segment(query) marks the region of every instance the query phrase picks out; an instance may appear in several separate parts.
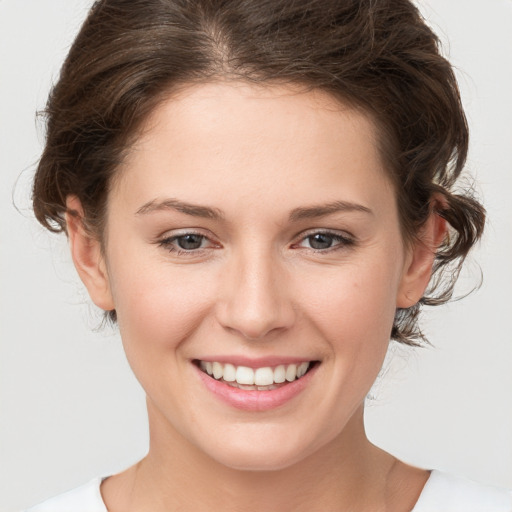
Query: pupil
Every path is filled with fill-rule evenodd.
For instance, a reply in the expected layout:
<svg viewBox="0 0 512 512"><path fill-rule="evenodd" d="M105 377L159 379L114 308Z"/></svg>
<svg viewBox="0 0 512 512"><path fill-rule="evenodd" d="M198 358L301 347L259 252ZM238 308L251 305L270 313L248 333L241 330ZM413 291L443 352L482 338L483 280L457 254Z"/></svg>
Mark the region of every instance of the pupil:
<svg viewBox="0 0 512 512"><path fill-rule="evenodd" d="M194 234L188 234L178 238L178 245L183 249L187 250L191 250L200 248L202 241L203 236Z"/></svg>
<svg viewBox="0 0 512 512"><path fill-rule="evenodd" d="M327 234L318 233L310 237L310 244L312 248L317 249L326 249L332 246L332 236Z"/></svg>

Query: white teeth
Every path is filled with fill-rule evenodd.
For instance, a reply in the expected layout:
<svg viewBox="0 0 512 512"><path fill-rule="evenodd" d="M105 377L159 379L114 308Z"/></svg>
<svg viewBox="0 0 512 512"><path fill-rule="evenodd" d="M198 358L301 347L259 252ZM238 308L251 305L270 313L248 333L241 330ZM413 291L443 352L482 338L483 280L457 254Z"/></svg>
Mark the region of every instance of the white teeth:
<svg viewBox="0 0 512 512"><path fill-rule="evenodd" d="M309 366L309 363L307 362L302 362L297 368L297 378L299 378L303 376L306 372Z"/></svg>
<svg viewBox="0 0 512 512"><path fill-rule="evenodd" d="M234 365L228 363L224 365L223 379L228 382L234 382L236 379L236 369Z"/></svg>
<svg viewBox="0 0 512 512"><path fill-rule="evenodd" d="M285 382L286 378L286 369L284 365L278 365L274 370L274 382L277 383L281 383Z"/></svg>
<svg viewBox="0 0 512 512"><path fill-rule="evenodd" d="M286 372L285 377L286 375L286 380L290 382L294 381L297 376L297 367L295 364L291 364L286 368Z"/></svg>
<svg viewBox="0 0 512 512"><path fill-rule="evenodd" d="M274 383L274 373L271 367L264 367L256 369L254 379L254 383L259 386L266 386L270 385Z"/></svg>
<svg viewBox="0 0 512 512"><path fill-rule="evenodd" d="M212 366L214 378L218 380L218 379L222 378L223 374L223 366L221 363L217 362L213 362Z"/></svg>
<svg viewBox="0 0 512 512"><path fill-rule="evenodd" d="M249 367L241 366L236 367L229 363L223 364L219 362L204 361L200 361L199 365L202 370L217 380L222 380L242 389L254 389L267 390L276 388L275 384L281 384L286 381L291 382L304 376L310 366L310 362L303 362L299 364L279 365L274 368L268 367L264 367L253 369Z"/></svg>
<svg viewBox="0 0 512 512"><path fill-rule="evenodd" d="M256 390L257 388L256 386L252 385L237 384L234 386L240 389L247 390Z"/></svg>
<svg viewBox="0 0 512 512"><path fill-rule="evenodd" d="M242 366L238 366L236 370L236 377L235 379L237 383L247 385L254 385L254 370L251 368Z"/></svg>

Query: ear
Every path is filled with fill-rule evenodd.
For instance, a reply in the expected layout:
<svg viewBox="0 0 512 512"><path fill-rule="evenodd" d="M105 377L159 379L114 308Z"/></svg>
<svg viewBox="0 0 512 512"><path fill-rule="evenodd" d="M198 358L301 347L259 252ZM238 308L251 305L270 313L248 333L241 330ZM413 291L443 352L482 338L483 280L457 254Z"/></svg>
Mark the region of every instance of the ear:
<svg viewBox="0 0 512 512"><path fill-rule="evenodd" d="M397 296L397 308L407 308L412 306L418 302L423 295L432 275L432 268L434 261L436 252L446 235L448 227L446 221L438 215L435 209L432 209L429 217L425 224L421 229L415 241L408 251L400 285Z"/></svg>
<svg viewBox="0 0 512 512"><path fill-rule="evenodd" d="M86 287L93 302L102 309L108 311L115 309L105 262L101 249L101 242L87 230L84 225L84 212L80 201L75 195L69 195L66 200L67 211L65 217L67 230L73 262L82 281Z"/></svg>

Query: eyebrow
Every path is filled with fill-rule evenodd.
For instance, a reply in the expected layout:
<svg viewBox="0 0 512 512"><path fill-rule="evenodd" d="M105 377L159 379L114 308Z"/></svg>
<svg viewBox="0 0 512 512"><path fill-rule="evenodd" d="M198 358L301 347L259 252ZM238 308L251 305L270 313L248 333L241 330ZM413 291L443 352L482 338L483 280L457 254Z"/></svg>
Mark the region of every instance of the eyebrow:
<svg viewBox="0 0 512 512"><path fill-rule="evenodd" d="M175 210L181 213L196 217L206 218L214 220L220 220L224 219L224 215L220 209L184 202L176 199L171 198L162 200L153 200L146 203L136 211L136 215L145 215L156 211ZM298 207L291 211L289 215L289 220L294 223L301 220L321 217L340 212L361 212L374 215L371 209L359 204L345 201L335 201L330 203L305 207Z"/></svg>
<svg viewBox="0 0 512 512"><path fill-rule="evenodd" d="M146 203L140 208L136 212L137 215L142 215L151 213L157 211L174 210L191 216L211 219L216 220L220 220L224 218L224 216L221 211L215 208L192 204L175 199L171 198L163 200L153 200Z"/></svg>
<svg viewBox="0 0 512 512"><path fill-rule="evenodd" d="M373 214L372 210L367 207L360 204L344 201L336 201L318 206L302 207L297 208L291 211L289 218L291 222L295 222L301 220L321 217L340 212L361 212L374 215Z"/></svg>

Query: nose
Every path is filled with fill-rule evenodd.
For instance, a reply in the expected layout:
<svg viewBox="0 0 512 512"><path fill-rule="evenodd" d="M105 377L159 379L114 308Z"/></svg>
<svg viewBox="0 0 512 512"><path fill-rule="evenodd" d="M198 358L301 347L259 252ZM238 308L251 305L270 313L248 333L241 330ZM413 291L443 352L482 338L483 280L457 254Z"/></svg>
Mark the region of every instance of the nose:
<svg viewBox="0 0 512 512"><path fill-rule="evenodd" d="M260 340L274 333L288 329L295 322L295 313L290 291L288 274L276 257L272 257L267 251L253 251L233 257L225 271L217 304L217 319L223 327L244 337L249 340Z"/></svg>

